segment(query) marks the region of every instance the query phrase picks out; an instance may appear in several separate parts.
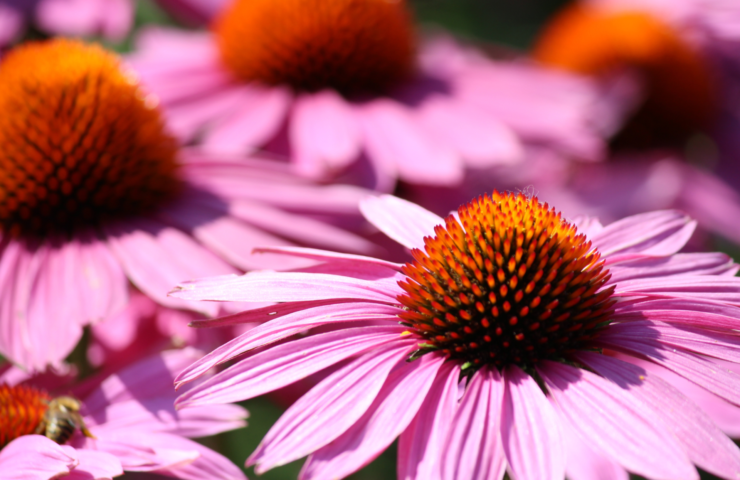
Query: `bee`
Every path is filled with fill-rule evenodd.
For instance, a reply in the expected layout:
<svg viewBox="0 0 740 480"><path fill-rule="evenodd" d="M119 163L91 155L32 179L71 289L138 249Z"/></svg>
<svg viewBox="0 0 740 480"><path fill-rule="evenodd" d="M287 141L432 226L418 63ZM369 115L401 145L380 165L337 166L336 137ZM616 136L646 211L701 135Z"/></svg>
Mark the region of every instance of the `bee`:
<svg viewBox="0 0 740 480"><path fill-rule="evenodd" d="M74 434L79 429L87 438L96 438L87 428L82 417L79 412L82 406L80 402L74 398L67 396L61 396L51 400L41 422L37 428L36 433L43 435L61 445L67 442Z"/></svg>

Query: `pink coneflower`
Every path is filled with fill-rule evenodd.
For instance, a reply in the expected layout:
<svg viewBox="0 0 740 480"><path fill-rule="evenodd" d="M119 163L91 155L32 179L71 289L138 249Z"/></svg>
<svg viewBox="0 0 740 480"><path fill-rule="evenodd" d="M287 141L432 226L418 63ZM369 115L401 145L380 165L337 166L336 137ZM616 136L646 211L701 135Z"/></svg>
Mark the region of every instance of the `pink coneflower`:
<svg viewBox="0 0 740 480"><path fill-rule="evenodd" d="M0 384L0 411L3 421L0 425L0 468L4 478L49 479L76 473L76 478L109 478L120 475L125 471L150 472L191 480L246 479L241 470L219 454L187 438L211 435L244 426L245 410L235 405L191 409L181 412L173 411L174 393L171 382L176 372L200 356L193 350L176 350L162 353L133 365L105 379L84 396L51 395L28 382L17 385Z"/></svg>
<svg viewBox="0 0 740 480"><path fill-rule="evenodd" d="M158 95L177 135L186 140L202 140L205 149L234 152L262 149L290 159L301 174L324 179L340 175L384 189L391 189L396 179L420 184L451 185L459 183L466 168L481 168L520 160L523 144L543 144L581 158L596 159L602 152L602 138L611 121L601 110L602 94L587 80L544 70L523 61L492 61L479 52L440 37L418 43L405 0L325 0L314 2L291 0L235 0L217 16L208 34L156 29L143 33L131 62L150 91Z"/></svg>
<svg viewBox="0 0 740 480"><path fill-rule="evenodd" d="M133 25L134 7L132 0L0 0L0 28L0 42L0 46L6 45L20 36L28 24L32 24L41 30L50 34L78 36L101 36L114 41L122 41Z"/></svg>
<svg viewBox="0 0 740 480"><path fill-rule="evenodd" d="M700 389L737 404L740 378L726 366L737 360L740 279L733 277L739 268L723 253L677 254L692 234L696 223L677 211L661 211L627 218L604 227L595 219L582 219L578 228L532 196L496 193L478 198L444 220L417 206L389 196L367 200L362 207L369 221L412 251L413 260L403 266L370 258L303 249L266 249L323 261L319 266L293 272L261 272L182 284L172 295L190 300L269 301L286 303L199 325L220 325L269 320L208 355L178 376L178 384L190 382L216 365L245 354L236 364L179 397L178 407L225 403L263 394L335 364L339 368L285 412L247 462L261 472L310 454L300 478L341 478L364 466L399 437L398 478L500 479L506 470L514 480L562 479L573 463L605 458L617 466L652 479L698 479L694 465L727 479L740 475L740 451L710 418L668 380L634 365L641 359L661 366ZM583 444L596 454L566 459Z"/></svg>
<svg viewBox="0 0 740 480"><path fill-rule="evenodd" d="M126 71L120 70L118 58L97 47L62 39L43 43L26 44L10 52L0 64L0 223L2 238L0 245L0 354L27 369L41 369L66 357L80 337L83 325L122 309L127 302L129 282L164 306L197 310L206 315L216 315L219 306L181 301L165 296L170 287L181 280L260 267L260 260L250 255L254 245L289 245L292 240L352 250L368 248L370 243L326 222L359 217L357 204L363 194L358 188L339 186L320 188L290 174L283 166L267 161L217 159L190 151L178 151L176 142L166 132L158 110Z"/></svg>

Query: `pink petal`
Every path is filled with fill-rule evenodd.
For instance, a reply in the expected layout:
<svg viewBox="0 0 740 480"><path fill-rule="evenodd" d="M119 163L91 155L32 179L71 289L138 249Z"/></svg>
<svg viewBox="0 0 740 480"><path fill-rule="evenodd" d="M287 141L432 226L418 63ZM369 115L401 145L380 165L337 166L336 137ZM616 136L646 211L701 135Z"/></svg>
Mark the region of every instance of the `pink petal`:
<svg viewBox="0 0 740 480"><path fill-rule="evenodd" d="M620 339L605 339L604 344L620 351L624 351L646 357L652 361L671 370L727 400L736 404L740 404L740 375L732 371L721 367L710 360L688 352L673 348L662 348L657 344L652 344L648 341L619 338Z"/></svg>
<svg viewBox="0 0 740 480"><path fill-rule="evenodd" d="M588 371L553 362L542 362L539 371L547 385L550 395L562 416L583 439L600 451L619 462L627 470L651 478L689 479L698 480L698 474L680 447L668 432L656 425L649 408L625 390Z"/></svg>
<svg viewBox="0 0 740 480"><path fill-rule="evenodd" d="M312 94L302 94L295 101L289 127L289 135L291 146L295 152L295 164L297 172L312 178L323 178L345 167L357 159L360 153L360 132L351 107L341 96L332 90L325 90Z"/></svg>
<svg viewBox="0 0 740 480"><path fill-rule="evenodd" d="M178 398L177 403L178 409L198 405L228 403L246 400L278 389L293 383L350 357L399 339L405 328L399 325L382 327L369 327L349 328L338 331L315 335L278 345L241 361L200 384Z"/></svg>
<svg viewBox="0 0 740 480"><path fill-rule="evenodd" d="M681 212L667 210L634 215L613 223L591 237L593 244L608 261L615 261L611 258L633 253L656 255L670 255L675 253L683 247L692 235L697 223Z"/></svg>
<svg viewBox="0 0 740 480"><path fill-rule="evenodd" d="M97 440L92 440L95 450L109 453L120 460L124 470L148 472L172 468L189 464L199 458L200 453L194 442L175 435L169 435L164 433L142 432L137 429L123 429L115 432L111 432L104 436L98 435Z"/></svg>
<svg viewBox="0 0 740 480"><path fill-rule="evenodd" d="M426 355L420 359L400 367L390 374L382 389L362 418L331 443L313 453L306 462L301 472L300 479L327 478L325 477L340 478L347 476L366 465L384 450L405 430L416 414L431 387L437 373L444 360L441 356Z"/></svg>
<svg viewBox="0 0 740 480"><path fill-rule="evenodd" d="M184 232L168 226L154 222L139 220L130 230L119 227L108 227L108 242L114 252L119 258L128 276L137 287L160 304L174 308L187 308L212 316L219 310L217 305L199 302L188 302L168 297L167 292L180 281L211 275L228 274L236 271Z"/></svg>
<svg viewBox="0 0 740 480"><path fill-rule="evenodd" d="M543 480L547 479L560 480L565 476L565 455L557 417L550 403L535 380L516 366L511 366L506 369L504 377L505 389L501 415L501 436L503 447L512 477L518 480Z"/></svg>
<svg viewBox="0 0 740 480"><path fill-rule="evenodd" d="M499 430L501 423L501 403L504 392L504 384L496 368L483 368L474 374L461 401L449 431L446 443L441 452L441 478L445 480L500 480L503 476L506 467L503 448L499 436Z"/></svg>
<svg viewBox="0 0 740 480"><path fill-rule="evenodd" d="M4 47L14 41L24 28L24 19L22 13L11 7L4 5L0 5L0 46Z"/></svg>
<svg viewBox="0 0 740 480"><path fill-rule="evenodd" d="M249 311L241 314L246 318L261 318L266 312L275 311L275 319L254 328L214 350L181 372L175 381L178 387L199 377L217 365L258 347L267 345L317 326L356 321L373 320L387 320L390 325L397 324L398 307L376 304L335 301L327 305L325 300L312 305L302 302L294 304L278 305L257 310L253 317Z"/></svg>
<svg viewBox="0 0 740 480"><path fill-rule="evenodd" d="M621 340L638 341L657 348L673 346L685 350L736 363L740 363L740 352L738 346L740 339L736 336L683 326L679 328L659 322L637 321L626 324L619 324L613 325L603 334L603 338L607 338L612 342L617 342Z"/></svg>
<svg viewBox="0 0 740 480"><path fill-rule="evenodd" d="M668 383L656 375L651 374L640 368L625 362L602 355L584 352L577 357L604 377L629 390L634 396L652 407L654 414L660 418L663 424L683 446L684 450L696 465L709 472L724 478L740 478L740 450L712 421L704 412Z"/></svg>
<svg viewBox="0 0 740 480"><path fill-rule="evenodd" d="M80 479L84 479L91 480L90 475L95 479L108 479L124 474L123 469L120 461L114 456L105 452L82 449L78 449L76 453L80 463L69 477L63 477L72 480L76 473L81 474L83 471L85 475L78 475Z"/></svg>
<svg viewBox="0 0 740 480"><path fill-rule="evenodd" d="M737 271L737 266L729 256L721 253L692 253L688 254L677 254L666 257L638 259L613 265L610 269L612 275L611 283L618 284L625 281L641 278L652 278L664 276L683 275L726 275L733 276Z"/></svg>
<svg viewBox="0 0 740 480"><path fill-rule="evenodd" d="M328 223L313 219L307 216L292 213L261 203L240 200L230 203L230 214L260 228L303 244L320 246L326 248L357 252L367 253L377 249L375 245L367 240L344 229L333 226ZM278 245L274 243L264 243L258 246L267 246Z"/></svg>
<svg viewBox="0 0 740 480"><path fill-rule="evenodd" d="M369 197L361 202L360 208L365 218L389 237L410 249L416 248L424 249L424 236L434 236L434 227L444 224L444 220L431 212L415 204L390 195L383 195L376 197Z"/></svg>
<svg viewBox="0 0 740 480"><path fill-rule="evenodd" d="M289 272L254 271L240 276L230 275L194 281L179 285L169 294L174 297L191 301L204 300L250 302L286 302L349 298L395 304L398 290L395 280L385 279L370 281L336 275Z"/></svg>
<svg viewBox="0 0 740 480"><path fill-rule="evenodd" d="M398 451L398 480L407 480L440 478L441 474L439 460L449 427L452 423L460 394L459 381L460 371L453 362L446 362L441 367L433 384L430 389L415 418L400 436Z"/></svg>
<svg viewBox="0 0 740 480"><path fill-rule="evenodd" d="M740 313L740 308L733 305L689 299L675 299L671 298L645 301L623 307L614 316L614 321L640 321L645 320L660 321L679 326L684 325L711 328L737 329Z"/></svg>
<svg viewBox="0 0 740 480"><path fill-rule="evenodd" d="M651 298L699 299L714 302L725 302L740 306L740 278L723 276L709 276L681 275L680 276L656 278L657 279L646 278L624 281L617 285L615 292L626 296L631 295L644 295Z"/></svg>
<svg viewBox="0 0 740 480"><path fill-rule="evenodd" d="M201 132L207 124L226 117L233 112L234 106L244 103L245 99L248 100L248 94L242 85L227 84L218 88L210 89L196 98L192 98L182 104L174 103L170 105L165 105L164 111L167 118L167 127L179 138L185 141L190 140ZM209 82L217 81L223 83L219 78L208 78ZM158 88L150 88L154 93L159 92ZM193 84L190 89L194 89L199 85ZM163 85L162 90L166 91Z"/></svg>
<svg viewBox="0 0 740 480"><path fill-rule="evenodd" d="M3 473L3 478L9 480L46 480L67 474L78 464L77 455L73 448L61 446L49 439L39 435L28 435L17 438L11 442L0 451L0 469Z"/></svg>
<svg viewBox="0 0 740 480"><path fill-rule="evenodd" d="M457 185L463 178L463 166L461 158L450 148L436 140L432 133L427 133L415 122L410 113L399 104L388 100L375 100L357 113L363 133L365 148L371 159L385 165L390 165L398 172L398 177L411 183L420 183L438 185Z"/></svg>
<svg viewBox="0 0 740 480"><path fill-rule="evenodd" d="M585 441L567 425L567 422L562 422L561 428L562 428L564 441L567 451L567 465L566 472L568 480L629 480L630 476L626 470L613 460L598 452L593 449L593 445Z"/></svg>
<svg viewBox="0 0 740 480"><path fill-rule="evenodd" d="M401 271L402 264L393 263L371 257L367 257L358 255L346 254L300 247L261 247L254 250L255 253L275 253L289 255L297 257L320 261L327 264L345 268L344 274L357 278L364 278L357 276L357 272L363 272L363 276L387 270L386 276L391 276L397 272ZM355 271L355 276L348 272Z"/></svg>
<svg viewBox="0 0 740 480"><path fill-rule="evenodd" d="M131 28L133 21L133 4L127 0L42 0L39 4L36 11L37 21L42 29L58 34L78 36L92 36L100 33L112 40L118 41L122 40Z"/></svg>
<svg viewBox="0 0 740 480"><path fill-rule="evenodd" d="M175 447L179 449L198 452L198 456L195 460L166 468L157 468L154 472L184 480L246 480L246 477L238 467L222 455L194 441L179 436L158 434L148 444L153 445L161 445L166 448Z"/></svg>
<svg viewBox="0 0 740 480"><path fill-rule="evenodd" d="M258 448L248 459L248 464L257 464L255 471L260 474L275 466L283 465L307 455L328 444L344 433L362 417L380 391L388 375L395 365L410 353L411 342L400 342L369 352L326 378L289 408L267 434Z"/></svg>
<svg viewBox="0 0 740 480"><path fill-rule="evenodd" d="M419 122L438 139L443 140L464 158L466 165L477 168L482 168L494 165L516 163L522 159L524 154L522 146L514 132L496 118L468 105L464 105L441 97L433 97L425 102L418 113Z"/></svg>
<svg viewBox="0 0 740 480"><path fill-rule="evenodd" d="M292 100L292 95L288 90L280 87L266 87L255 85L247 85L243 87L243 96L232 104L232 112L213 124L205 135L202 144L205 150L218 153L248 153L263 145L277 134L285 119Z"/></svg>

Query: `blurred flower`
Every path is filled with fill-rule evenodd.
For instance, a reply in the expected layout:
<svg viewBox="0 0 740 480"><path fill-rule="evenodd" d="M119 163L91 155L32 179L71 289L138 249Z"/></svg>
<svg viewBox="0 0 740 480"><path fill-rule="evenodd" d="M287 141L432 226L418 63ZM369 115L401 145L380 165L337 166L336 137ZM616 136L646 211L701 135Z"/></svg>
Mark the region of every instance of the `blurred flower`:
<svg viewBox="0 0 740 480"><path fill-rule="evenodd" d="M202 326L270 320L205 356L177 377L178 386L194 380L217 365L243 355L235 364L180 396L178 408L231 402L264 394L332 365L340 367L286 411L247 462L259 473L310 454L299 478L343 478L368 463L399 436L398 478L501 479L506 469L514 479L602 478L616 467L653 479L699 479L693 465L726 479L740 475L740 450L671 379L635 365L646 360L705 393L736 404L740 401L740 379L732 370L740 359L737 352L740 309L740 279L734 277L739 267L725 255L714 253L677 254L692 234L696 223L677 211L662 211L629 217L604 227L596 219L580 218L578 230L536 197L495 193L472 201L444 220L414 204L389 196L365 200L362 212L382 231L411 250L413 260L404 266L366 257L295 248L265 249L323 261L321 265L292 272L255 272L239 277L209 279L182 284L172 295L189 300L286 302L223 319L200 322ZM606 459L591 477L571 476L582 465L594 465Z"/></svg>
<svg viewBox="0 0 740 480"><path fill-rule="evenodd" d="M79 340L83 325L121 310L128 300L129 282L162 305L215 315L220 306L182 301L166 297L166 292L179 281L208 275L232 273L261 266L265 260L250 255L255 245L287 245L293 241L356 251L369 250L370 243L329 223L359 217L358 202L364 193L355 187L333 186L320 188L290 174L283 166L268 161L219 159L192 151L179 151L175 140L168 135L152 98L143 93L129 73L120 69L117 58L98 47L69 40L56 40L44 43L28 43L10 52L0 64L0 208L0 226L3 232L0 247L0 326L0 353L25 368L38 370L61 361Z"/></svg>
<svg viewBox="0 0 740 480"><path fill-rule="evenodd" d="M736 140L740 117L739 91L740 36L732 26L740 26L740 3L721 0L587 0L571 3L546 26L534 49L534 57L542 63L565 71L584 74L609 84L619 81L634 87L622 89L626 115L611 141L611 151L606 162L594 164L558 159L536 158L518 170L492 172L484 179L475 180L481 186L467 191L468 195L489 187L492 178L499 186L513 188L532 186L542 199L556 204L568 215L587 213L608 220L656 209L675 208L684 210L697 220L701 227L740 243L740 225L735 220L740 213L740 177L737 163L740 147ZM423 194L407 196L423 202ZM542 168L544 161L555 162L549 166Z"/></svg>
<svg viewBox="0 0 740 480"><path fill-rule="evenodd" d="M133 25L134 7L131 0L0 0L0 46L7 45L20 36L29 23L49 34L76 36L101 36L114 41L122 41Z"/></svg>
<svg viewBox="0 0 740 480"><path fill-rule="evenodd" d="M73 435L66 441L55 443L48 421L41 430L46 436L34 433L47 414L52 397L42 390L27 385L0 385L0 407L5 421L0 425L0 438L3 442L0 452L0 467L4 478L49 479L76 473L75 478L110 478L126 471L152 472L184 479L200 480L225 479L246 479L241 471L223 456L187 438L211 435L244 426L247 412L237 405L188 409L178 413L173 408L174 394L171 384L174 374L199 356L195 350L172 350L139 362L105 379L81 399L80 419L72 420ZM71 419L68 410L63 419ZM83 425L88 432L83 434Z"/></svg>
<svg viewBox="0 0 740 480"><path fill-rule="evenodd" d="M157 4L163 8L177 19L186 24L194 26L200 26L208 24L217 14L230 0L156 0Z"/></svg>
<svg viewBox="0 0 740 480"><path fill-rule="evenodd" d="M337 178L383 190L391 190L397 179L412 183L439 185L459 185L466 168L482 168L521 161L524 143L544 145L584 159L598 159L602 153L602 138L611 128L613 108L606 108L603 92L587 80L544 70L524 61L492 61L476 50L464 47L444 36L418 42L405 1L329 0L316 4L293 0L235 0L219 13L209 33L182 32L158 28L145 31L139 36L137 52L129 59L146 86L158 96L176 134L185 141L201 140L205 149L222 152L246 152L259 148L292 161L296 171L311 178L330 179Z"/></svg>

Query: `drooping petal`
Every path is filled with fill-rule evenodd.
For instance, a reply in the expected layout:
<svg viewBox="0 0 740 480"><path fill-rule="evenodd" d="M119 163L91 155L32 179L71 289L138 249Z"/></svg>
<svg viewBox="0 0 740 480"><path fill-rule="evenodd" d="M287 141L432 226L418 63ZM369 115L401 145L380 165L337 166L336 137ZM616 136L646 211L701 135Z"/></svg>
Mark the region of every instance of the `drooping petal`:
<svg viewBox="0 0 740 480"><path fill-rule="evenodd" d="M384 195L376 197L371 197L361 201L360 208L365 218L391 238L409 249L417 248L424 249L423 237L434 235L434 226L445 224L444 220L431 212L415 204L390 195Z"/></svg>
<svg viewBox="0 0 740 480"><path fill-rule="evenodd" d="M562 364L544 361L540 363L538 371L547 384L550 394L561 415L578 434L600 451L619 462L625 469L650 478L661 478L697 480L698 475L688 458L670 434L656 424L645 405L625 390L590 372Z"/></svg>
<svg viewBox="0 0 740 480"><path fill-rule="evenodd" d="M509 366L504 373L505 390L501 415L501 440L512 477L517 480L561 480L565 473L565 454L557 417L550 403L535 380L516 366Z"/></svg>
<svg viewBox="0 0 740 480"><path fill-rule="evenodd" d="M655 415L659 417L664 425L684 448L692 462L709 472L724 478L740 478L740 449L723 433L719 429L705 413L666 381L636 366L609 357L588 352L582 352L577 356L580 360L606 378L629 390L633 395L652 407Z"/></svg>
<svg viewBox="0 0 740 480"><path fill-rule="evenodd" d="M64 478L71 480L76 478L80 480L90 480L91 476L93 480L103 479L108 479L122 475L124 472L120 461L113 455L106 452L83 449L78 449L76 453L79 463L70 476Z"/></svg>
<svg viewBox="0 0 740 480"><path fill-rule="evenodd" d="M327 304L324 300L312 308L305 303L289 304L261 309L255 317L259 319L266 312L275 312L276 319L258 326L219 347L182 371L175 381L177 385L191 381L199 377L215 366L252 349L275 342L313 327L327 324L375 319L379 320L386 319L390 325L397 324L398 307L370 303L340 302ZM249 318L250 311L239 314ZM290 306L285 310L280 309L285 306Z"/></svg>
<svg viewBox="0 0 740 480"><path fill-rule="evenodd" d="M675 211L658 211L630 216L608 225L590 238L595 246L609 262L611 256L618 258L631 254L654 255L670 255L679 251L688 241L696 227L696 222L681 212Z"/></svg>
<svg viewBox="0 0 740 480"><path fill-rule="evenodd" d="M360 155L360 132L351 107L339 94L332 90L324 90L313 94L303 94L294 102L289 131L291 145L295 150L295 165L298 172L313 178L322 178L345 167Z"/></svg>
<svg viewBox="0 0 740 480"><path fill-rule="evenodd" d="M629 480L629 474L625 469L612 459L600 452L596 452L593 445L586 441L578 434L571 429L566 421L562 421L561 427L567 452L567 459L566 472L568 480Z"/></svg>
<svg viewBox="0 0 740 480"><path fill-rule="evenodd" d="M368 410L356 423L331 443L313 453L306 462L300 476L302 480L317 479L329 477L342 478L349 475L370 462L394 441L397 436L409 425L425 398L444 359L440 356L426 355L420 359L402 366L392 373Z"/></svg>
<svg viewBox="0 0 740 480"><path fill-rule="evenodd" d="M408 355L413 344L409 342L397 342L386 347L368 353L327 377L288 409L266 435L259 447L248 459L248 464L257 464L255 471L259 474L273 467L285 464L309 454L327 445L345 432L363 416L380 391L392 368L403 358Z"/></svg>
<svg viewBox="0 0 740 480"><path fill-rule="evenodd" d="M405 328L399 325L384 327L368 327L350 328L339 331L315 335L276 346L243 360L203 382L179 397L177 401L178 409L203 404L223 404L246 400L284 387L354 355L358 355L369 349L380 347L399 338Z"/></svg>
<svg viewBox="0 0 740 480"><path fill-rule="evenodd" d="M43 436L37 435L29 435L19 437L11 442L0 451L0 468L4 479L13 480L46 480L67 474L79 463L75 450L70 447L64 447Z"/></svg>
<svg viewBox="0 0 740 480"><path fill-rule="evenodd" d="M193 301L200 300L234 301L243 302L284 302L350 298L380 302L396 303L395 298L399 288L393 280L383 279L369 281L334 275L291 272L254 271L240 276L231 275L204 279L180 284L170 295L177 298Z"/></svg>
<svg viewBox="0 0 740 480"><path fill-rule="evenodd" d="M416 417L400 436L398 451L398 472L397 476L399 480L420 480L441 477L440 458L449 427L452 423L457 407L459 396L459 368L452 362L447 362L441 367L433 384L418 412Z"/></svg>
<svg viewBox="0 0 740 480"><path fill-rule="evenodd" d="M499 431L501 419L501 405L504 388L503 380L496 369L483 368L474 374L461 401L449 431L446 443L441 453L441 471L443 480L501 480L505 470L504 450L500 440Z"/></svg>
<svg viewBox="0 0 740 480"><path fill-rule="evenodd" d="M610 282L616 284L629 280L641 278L651 278L684 274L691 275L725 275L734 276L738 267L729 256L721 253L690 253L688 254L677 254L666 257L650 258L645 258L619 263L610 267L610 271L612 275Z"/></svg>

